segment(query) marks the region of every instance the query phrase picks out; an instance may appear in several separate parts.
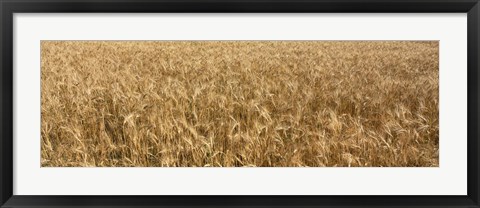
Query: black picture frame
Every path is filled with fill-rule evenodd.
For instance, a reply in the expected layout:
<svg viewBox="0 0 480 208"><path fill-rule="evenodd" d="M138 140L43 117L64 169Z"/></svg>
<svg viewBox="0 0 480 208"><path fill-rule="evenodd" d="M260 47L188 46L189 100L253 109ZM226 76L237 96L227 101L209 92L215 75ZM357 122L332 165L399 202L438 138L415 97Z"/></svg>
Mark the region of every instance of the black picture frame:
<svg viewBox="0 0 480 208"><path fill-rule="evenodd" d="M0 119L1 123L0 136L0 207L189 207L369 207L373 206L380 207L479 207L479 127L479 83L480 79L479 56L479 20L480 6L477 0L322 0L138 0L69 0L0 0L1 22L1 52L0 59L1 67L0 96L1 108ZM468 158L468 194L464 196L374 196L370 195L358 196L330 196L326 195L316 196L233 196L229 195L221 196L95 196L88 195L76 196L35 196L13 195L13 115L13 110L16 106L13 102L13 13L158 13L210 12L215 13L256 13L260 12L273 13L315 13L319 12L340 13L468 13Z"/></svg>

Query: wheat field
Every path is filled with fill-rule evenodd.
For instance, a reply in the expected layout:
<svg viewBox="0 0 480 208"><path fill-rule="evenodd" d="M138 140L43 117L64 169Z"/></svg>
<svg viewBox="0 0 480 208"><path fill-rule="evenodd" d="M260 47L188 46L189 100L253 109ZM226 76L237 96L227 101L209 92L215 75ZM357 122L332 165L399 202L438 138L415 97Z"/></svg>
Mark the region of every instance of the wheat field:
<svg viewBox="0 0 480 208"><path fill-rule="evenodd" d="M352 167L439 167L439 45L438 41L41 41L41 166L46 167Z"/></svg>

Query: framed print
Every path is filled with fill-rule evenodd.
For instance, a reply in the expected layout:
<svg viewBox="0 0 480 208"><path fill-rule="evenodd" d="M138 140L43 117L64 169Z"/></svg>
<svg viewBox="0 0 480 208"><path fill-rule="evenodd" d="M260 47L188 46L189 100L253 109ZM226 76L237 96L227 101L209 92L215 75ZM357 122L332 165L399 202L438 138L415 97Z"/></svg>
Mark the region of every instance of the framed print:
<svg viewBox="0 0 480 208"><path fill-rule="evenodd" d="M1 0L1 110L0 207L174 207L356 207L371 206L394 207L479 207L478 152L478 58L479 6L477 0L387 1L352 0L338 1L309 0L305 1L275 0L242 1L192 0L179 1L153 0L139 1L119 0L65 1L60 0L20 1Z"/></svg>

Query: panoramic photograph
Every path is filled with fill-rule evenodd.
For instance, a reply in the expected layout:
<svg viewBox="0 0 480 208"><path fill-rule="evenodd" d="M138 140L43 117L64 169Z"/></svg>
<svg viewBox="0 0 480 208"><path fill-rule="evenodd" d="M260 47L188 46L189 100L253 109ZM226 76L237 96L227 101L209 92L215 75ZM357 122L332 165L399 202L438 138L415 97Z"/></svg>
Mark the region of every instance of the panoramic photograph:
<svg viewBox="0 0 480 208"><path fill-rule="evenodd" d="M41 167L439 167L439 41L265 41L41 41Z"/></svg>

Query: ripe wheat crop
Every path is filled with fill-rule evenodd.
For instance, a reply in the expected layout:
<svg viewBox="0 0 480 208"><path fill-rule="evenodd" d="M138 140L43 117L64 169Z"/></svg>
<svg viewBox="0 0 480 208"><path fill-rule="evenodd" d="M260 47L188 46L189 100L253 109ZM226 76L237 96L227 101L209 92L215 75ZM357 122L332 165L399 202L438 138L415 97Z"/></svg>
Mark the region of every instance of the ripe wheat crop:
<svg viewBox="0 0 480 208"><path fill-rule="evenodd" d="M439 50L437 41L41 41L41 164L45 167L88 166L133 167L220 167L259 166L265 167L326 166L413 167L439 166Z"/></svg>

